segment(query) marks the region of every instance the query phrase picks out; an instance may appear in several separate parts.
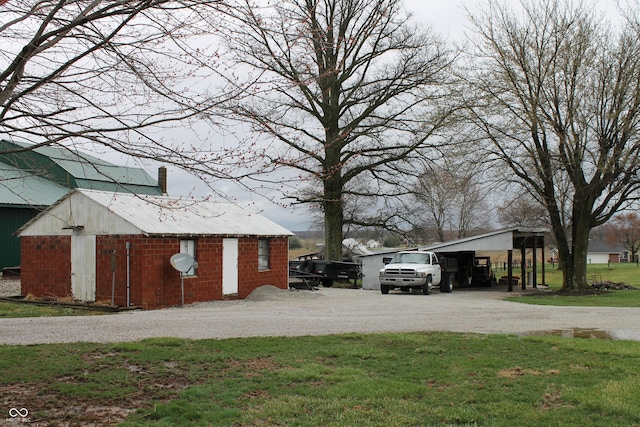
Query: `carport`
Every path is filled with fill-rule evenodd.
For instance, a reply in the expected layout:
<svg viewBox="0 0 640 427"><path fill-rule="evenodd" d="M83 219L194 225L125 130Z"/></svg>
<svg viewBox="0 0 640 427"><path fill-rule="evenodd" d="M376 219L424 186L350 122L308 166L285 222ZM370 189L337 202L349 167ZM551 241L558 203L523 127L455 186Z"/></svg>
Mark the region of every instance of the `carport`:
<svg viewBox="0 0 640 427"><path fill-rule="evenodd" d="M480 251L507 251L507 286L509 292L513 291L515 281L513 271L513 251L520 251L522 263L521 270L521 280L520 284L523 290L528 286L537 287L538 281L537 272L538 254L542 254L540 259L545 260L545 250L544 239L548 230L543 228L514 227L500 230L462 239L425 246L417 249L436 252L440 256L460 256L465 253ZM390 257L401 249L392 251L378 252L371 255L364 255L359 258L362 264L363 278L363 289L374 289L379 290L378 271L383 267L383 258ZM526 253L528 249L532 249L532 264L529 272L526 261ZM543 261L541 273L541 284L545 286L545 269ZM403 250L412 248L403 248Z"/></svg>

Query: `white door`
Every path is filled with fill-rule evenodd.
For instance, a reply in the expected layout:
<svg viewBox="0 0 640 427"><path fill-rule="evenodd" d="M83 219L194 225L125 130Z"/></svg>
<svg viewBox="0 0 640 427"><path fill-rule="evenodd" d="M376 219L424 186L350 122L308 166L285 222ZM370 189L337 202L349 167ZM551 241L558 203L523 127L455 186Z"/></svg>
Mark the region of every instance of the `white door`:
<svg viewBox="0 0 640 427"><path fill-rule="evenodd" d="M90 302L95 301L96 291L96 235L88 235L74 234L71 238L71 287L73 299Z"/></svg>
<svg viewBox="0 0 640 427"><path fill-rule="evenodd" d="M222 283L223 296L224 295L238 294L238 239L223 239L223 260Z"/></svg>

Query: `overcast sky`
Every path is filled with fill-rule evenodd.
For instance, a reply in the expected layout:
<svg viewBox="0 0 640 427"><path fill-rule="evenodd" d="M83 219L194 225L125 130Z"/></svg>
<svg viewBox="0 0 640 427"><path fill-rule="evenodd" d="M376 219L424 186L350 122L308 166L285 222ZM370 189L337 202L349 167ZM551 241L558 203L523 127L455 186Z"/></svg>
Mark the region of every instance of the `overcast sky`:
<svg viewBox="0 0 640 427"><path fill-rule="evenodd" d="M462 39L465 26L465 13L461 5L461 0L407 0L403 3L407 9L415 13L415 19L429 24L444 37L456 40ZM242 193L230 183L221 183L216 188L221 191L239 195L242 204L248 204L262 211L263 215L277 223L293 231L303 231L310 228L309 213L307 207L283 208L261 197ZM207 187L196 179L174 167L168 166L169 171L168 180L168 192L171 197L206 197L210 192ZM155 177L156 171L151 169L150 173Z"/></svg>
<svg viewBox="0 0 640 427"><path fill-rule="evenodd" d="M467 5L473 11L477 5L483 2L479 0L404 0L405 7L415 13L415 19L428 24L436 31L444 37L452 41L462 41L468 29L466 14L463 4ZM303 231L309 229L311 225L309 221L307 208L299 207L295 209L284 209L265 199L247 194L242 195L232 185L222 182L218 190L238 194L243 205L250 204L261 211L264 216L285 227L292 231ZM186 197L192 195L198 197L206 197L210 192L202 183L175 168L169 167L169 181L168 192L171 197ZM599 5L612 16L615 14L615 8L616 0L602 0ZM155 170L150 173L155 174Z"/></svg>

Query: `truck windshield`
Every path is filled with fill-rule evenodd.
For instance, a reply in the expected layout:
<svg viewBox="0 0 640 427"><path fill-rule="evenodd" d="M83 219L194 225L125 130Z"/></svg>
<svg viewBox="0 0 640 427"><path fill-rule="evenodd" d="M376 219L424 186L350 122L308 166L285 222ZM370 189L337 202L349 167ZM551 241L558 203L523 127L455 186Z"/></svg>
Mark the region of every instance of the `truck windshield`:
<svg viewBox="0 0 640 427"><path fill-rule="evenodd" d="M429 254L411 253L398 253L392 258L392 263L405 263L426 264L431 264Z"/></svg>

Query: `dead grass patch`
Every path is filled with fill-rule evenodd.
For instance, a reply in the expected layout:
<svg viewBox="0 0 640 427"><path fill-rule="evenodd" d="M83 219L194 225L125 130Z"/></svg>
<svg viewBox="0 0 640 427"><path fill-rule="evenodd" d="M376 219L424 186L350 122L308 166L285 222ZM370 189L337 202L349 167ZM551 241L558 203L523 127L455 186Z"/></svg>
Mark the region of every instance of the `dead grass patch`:
<svg viewBox="0 0 640 427"><path fill-rule="evenodd" d="M513 378L522 377L528 375L538 376L545 375L556 375L560 373L558 370L549 370L545 372L537 371L536 370L524 369L518 366L515 367L504 369L498 372L498 377L509 378Z"/></svg>

